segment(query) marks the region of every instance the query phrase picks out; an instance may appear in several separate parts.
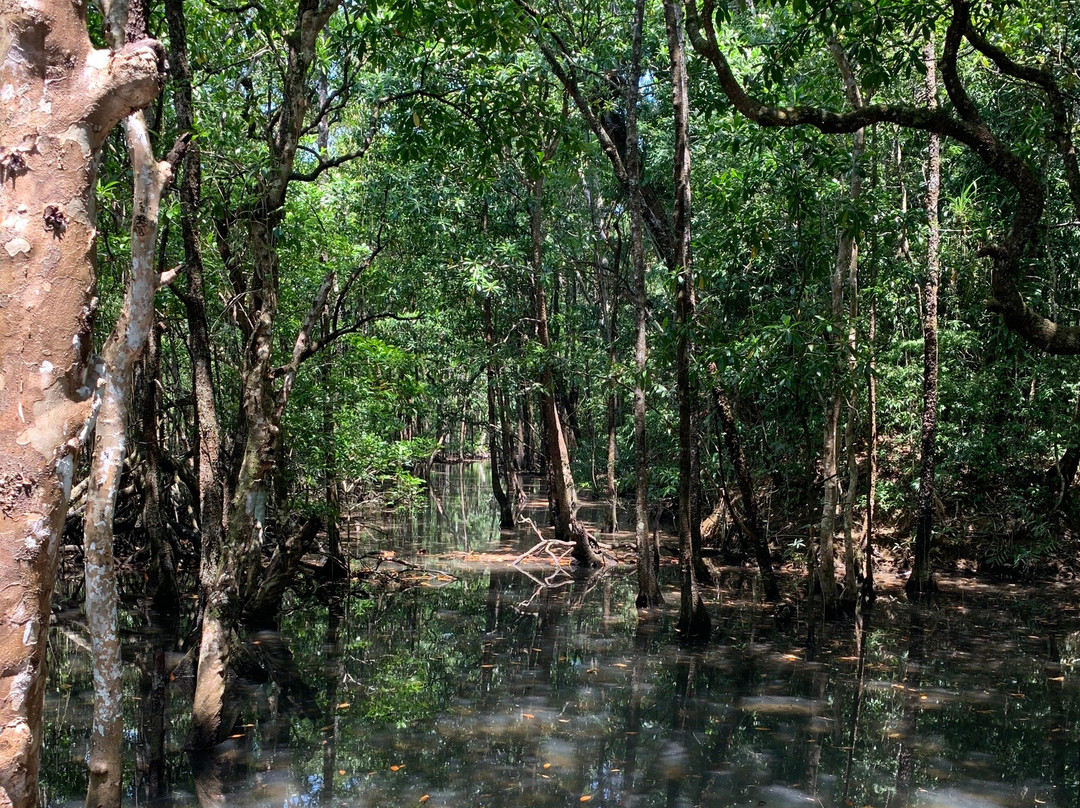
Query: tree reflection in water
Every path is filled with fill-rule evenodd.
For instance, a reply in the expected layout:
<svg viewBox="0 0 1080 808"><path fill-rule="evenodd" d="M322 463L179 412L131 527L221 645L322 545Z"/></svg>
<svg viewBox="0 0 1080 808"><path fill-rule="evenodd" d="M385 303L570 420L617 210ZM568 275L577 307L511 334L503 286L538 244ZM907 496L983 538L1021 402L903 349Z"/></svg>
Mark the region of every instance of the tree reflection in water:
<svg viewBox="0 0 1080 808"><path fill-rule="evenodd" d="M485 501L467 467L450 470L429 510L381 526L363 550L388 543L399 553L409 552L399 531L406 521L427 568L447 564L458 578L372 598L349 594L292 604L278 631L262 637L256 653L280 662L270 682L239 682L234 735L214 759L189 761L182 751L190 700L190 664L172 636L150 631L146 614L129 613L125 681L127 745L133 776L124 776L130 802L177 806L406 805L534 808L580 804L641 808L664 805L901 805L910 797L945 804L1077 804L1080 698L1074 666L1080 622L1074 606L1022 598L1023 591L945 583L933 605L910 611L899 592L884 591L870 619L806 623L804 613L778 625L738 575L725 575L710 607L717 628L711 644L690 654L678 650L671 611L653 610L639 623L633 571L617 570L537 592L535 583L506 565L439 560L466 536L474 553L512 552ZM54 622L43 780L47 806L62 806L84 794L91 683L77 615L62 612ZM675 580L665 580L669 602L675 603Z"/></svg>

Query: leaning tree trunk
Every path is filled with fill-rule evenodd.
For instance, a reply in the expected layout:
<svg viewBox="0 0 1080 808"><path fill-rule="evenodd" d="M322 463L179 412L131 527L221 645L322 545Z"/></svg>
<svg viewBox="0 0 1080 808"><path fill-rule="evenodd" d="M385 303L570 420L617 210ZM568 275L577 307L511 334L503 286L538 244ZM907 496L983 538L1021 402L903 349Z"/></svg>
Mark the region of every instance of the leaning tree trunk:
<svg viewBox="0 0 1080 808"><path fill-rule="evenodd" d="M660 558L658 542L649 529L648 508L648 451L646 429L645 377L647 366L647 301L644 240L644 227L640 190L641 170L637 131L637 111L641 65L642 35L645 0L635 0L632 71L627 91L627 131L626 142L628 189L631 217L631 259L634 277L635 329L635 363L633 409L635 457L635 536L638 558L637 570L638 586L636 605L640 610L665 605L659 585Z"/></svg>
<svg viewBox="0 0 1080 808"><path fill-rule="evenodd" d="M691 523L696 515L693 505L695 434L695 393L691 378L692 331L694 318L693 279L690 248L691 206L688 93L681 6L674 0L665 0L664 7L673 92L675 136L674 177L676 189L674 223L676 250L676 272L677 381L679 417L679 524L681 580L681 603L678 629L684 642L707 640L711 630L711 622L702 597L694 558Z"/></svg>
<svg viewBox="0 0 1080 808"><path fill-rule="evenodd" d="M545 357L542 375L541 398L544 420L551 486L550 497L554 512L555 538L561 541L574 542L573 558L584 566L600 566L604 561L593 545L593 541L576 515L576 492L565 438L558 409L550 360ZM534 277L534 299L536 308L537 338L546 354L551 348L542 268L542 177L533 181L530 204L531 260Z"/></svg>
<svg viewBox="0 0 1080 808"><path fill-rule="evenodd" d="M724 389L717 380L714 392L717 413L722 428L725 446L732 464L740 492L744 516L739 522L740 531L752 546L762 579L765 598L774 603L780 600L778 584L772 566L772 560L765 528L762 522L748 464L739 439L733 408ZM711 365L709 369L715 372L715 365Z"/></svg>
<svg viewBox="0 0 1080 808"><path fill-rule="evenodd" d="M927 185L925 202L928 222L926 275L923 286L923 318L924 360L920 479L913 569L906 585L907 595L914 600L931 592L934 586L930 564L930 552L933 529L936 457L935 452L938 400L938 302L940 235L938 215L941 171L940 162L940 136L931 133L927 161ZM926 68L925 90L928 106L937 107L934 45L932 40L923 51Z"/></svg>
<svg viewBox="0 0 1080 808"><path fill-rule="evenodd" d="M95 234L92 196L98 152L106 135L124 116L149 104L158 93L163 67L160 44L146 39L114 52L93 49L87 35L84 4L42 0L5 3L0 13L3 41L0 81L4 96L0 114L0 290L6 304L0 312L0 454L5 459L0 484L0 806L31 807L36 800L45 677L45 644L59 545L80 437L91 411L90 397L95 387L87 362L93 306Z"/></svg>

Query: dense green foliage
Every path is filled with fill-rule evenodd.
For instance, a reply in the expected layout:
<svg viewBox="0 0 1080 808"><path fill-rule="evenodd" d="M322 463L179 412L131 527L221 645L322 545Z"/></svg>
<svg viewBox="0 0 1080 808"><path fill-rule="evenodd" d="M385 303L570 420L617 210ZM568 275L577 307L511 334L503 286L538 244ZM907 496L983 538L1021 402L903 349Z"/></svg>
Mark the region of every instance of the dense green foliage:
<svg viewBox="0 0 1080 808"><path fill-rule="evenodd" d="M595 136L538 46L555 47L596 118L617 122L625 112L619 82L630 60L630 5L625 3L345 3L321 35L309 93L309 111L282 220L274 234L280 259L280 315L274 325L275 366L284 363L327 268L343 280L364 265L341 298L341 320L355 327L303 364L285 416L281 474L289 494L278 507L318 512L326 472L361 500L380 493L403 504L416 492L417 474L437 450L450 457L487 451L482 303L491 300L503 427L536 448L539 413L526 413L545 363L553 368L578 483L602 492L606 470L607 400L615 393L619 490L632 491L633 305L626 196ZM854 398L855 457L861 471L856 511L865 507L867 374L876 365L884 547L905 555L917 487L921 368L920 300L927 224L921 205L926 133L881 123L869 128L861 199L850 198L851 137L802 128L764 129L733 112L710 65L691 52L693 225L699 308L694 329L705 499L712 504L734 483L707 392L717 383L729 391L772 537L787 555L800 556L818 516L823 405L837 384ZM1076 363L1027 346L986 309L990 265L979 249L1006 229L1015 193L963 144L946 139L942 198L941 375L937 512L946 547L1005 568L1072 555L1072 474L1053 471L1078 443ZM242 337L229 261L249 262L238 228L266 185L290 5L252 3L233 9L196 0L186 4L197 132L203 155L203 202L199 217L220 417L226 434L239 435ZM846 108L843 82L826 44L833 39L844 49L868 102L921 104L925 38L941 38L953 15L949 5L893 1L864 7L798 1L724 6L714 19L735 74L765 102ZM1038 87L1003 74L978 52L962 52L958 67L976 107L1012 150L1042 171L1049 197L1038 241L1025 258L1025 293L1034 308L1068 322L1076 305L1077 226L1050 134L1052 113ZM676 491L674 280L657 254L650 252L647 281L649 316L648 424L652 497L661 502ZM1046 69L1067 93L1070 132L1075 126L1077 16L1058 4L1028 2L974 9L975 26L1018 62ZM650 2L646 12L639 126L647 183L661 200L671 198L672 113L662 7ZM187 323L175 296L162 291L164 440L174 456L191 458L194 447ZM124 156L116 140L100 179L102 322L115 309L126 246ZM547 352L535 340L529 257L529 181L543 174L543 257L553 344ZM859 243L859 314L853 323L831 314L829 286L839 235L847 231ZM175 200L166 217L163 266L183 263ZM851 328L856 360L842 372L829 334ZM168 86L155 119L161 151L175 134Z"/></svg>

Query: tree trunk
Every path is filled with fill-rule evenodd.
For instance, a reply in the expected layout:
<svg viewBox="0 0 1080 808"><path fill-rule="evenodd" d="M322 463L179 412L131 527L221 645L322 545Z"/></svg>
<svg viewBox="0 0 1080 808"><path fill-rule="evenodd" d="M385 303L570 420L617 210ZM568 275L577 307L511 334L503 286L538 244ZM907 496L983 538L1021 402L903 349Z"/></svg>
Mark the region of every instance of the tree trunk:
<svg viewBox="0 0 1080 808"><path fill-rule="evenodd" d="M0 223L0 290L6 303L0 314L0 452L5 460L0 476L0 728L0 805L23 808L36 802L45 676L45 647L59 544L80 437L91 411L90 396L95 386L87 363L93 307L95 234L92 196L98 152L106 135L124 116L149 104L158 93L163 68L160 44L145 39L113 53L93 49L87 35L84 4L26 0L0 9L0 26L4 31L0 86L15 89L17 99L0 104Z"/></svg>
<svg viewBox="0 0 1080 808"><path fill-rule="evenodd" d="M117 609L118 593L113 552L113 519L127 445L127 421L131 402L133 369L144 349L154 323L154 298L160 279L154 263L160 198L172 177L173 165L181 155L174 152L168 161L155 161L144 116L138 111L124 119L125 132L134 178L134 198L131 234L131 271L119 319L103 350L104 385L99 385L100 402L96 423L84 522L84 547L87 621L91 640L95 684L93 728L90 745L87 808L118 808L121 800L122 730L121 655ZM110 37L116 45L124 41L124 30L129 20L115 13L116 5L105 9ZM187 137L179 142L186 147Z"/></svg>
<svg viewBox="0 0 1080 808"><path fill-rule="evenodd" d="M349 578L349 567L341 548L339 523L341 515L340 490L336 460L335 417L338 402L336 380L333 367L338 346L324 351L319 368L324 395L323 410L323 437L325 441L323 456L323 480L325 508L326 558L322 576L324 581L331 583ZM330 332L331 325L329 315L324 311L322 318L322 331L324 335Z"/></svg>
<svg viewBox="0 0 1080 808"><path fill-rule="evenodd" d="M642 36L645 0L635 0L633 39L633 58L631 75L627 88L626 142L628 189L631 217L631 259L633 274L635 314L634 387L633 407L635 466L635 538L638 558L637 565L638 590L636 605L638 609L648 609L665 605L659 585L660 552L656 536L649 530L648 471L645 382L647 367L647 302L644 227L640 189L641 174L640 153L637 134L637 112L641 66Z"/></svg>
<svg viewBox="0 0 1080 808"><path fill-rule="evenodd" d="M930 593L935 588L929 559L933 530L936 455L935 444L938 402L938 334L937 307L939 276L940 227L938 217L941 169L940 164L940 136L931 133L927 161L927 185L925 201L928 225L926 274L923 286L923 326L924 350L923 397L920 451L920 479L913 569L905 588L909 597L914 600ZM923 51L926 68L925 89L928 107L936 107L937 84L936 80L934 46L932 40Z"/></svg>
<svg viewBox="0 0 1080 808"><path fill-rule="evenodd" d="M695 417L696 394L691 378L692 332L694 321L694 282L691 261L691 206L688 92L681 6L674 0L664 0L664 8L673 92L675 138L674 168L675 194L674 218L676 282L677 375L679 422L679 519L681 586L681 602L678 629L683 642L707 641L711 630L711 623L701 595L693 548L693 521L695 516L694 483L696 442Z"/></svg>
<svg viewBox="0 0 1080 808"><path fill-rule="evenodd" d="M219 423L214 393L211 340L205 302L205 276L197 220L201 199L201 157L199 141L194 139L185 158L179 189L187 287L180 295L187 314L196 420L196 470L198 482L200 545L199 585L202 611L200 643L192 718L187 744L194 750L207 750L223 739L221 726L225 700L230 646L230 625L237 607L234 587L222 584L221 577L225 491L225 475ZM169 58L173 79L173 96L178 129L190 131L195 127L183 0L165 0L164 9L169 31Z"/></svg>
<svg viewBox="0 0 1080 808"><path fill-rule="evenodd" d="M877 458L878 438L876 358L876 269L879 258L877 236L874 232L871 237L871 268L870 287L872 291L870 296L867 337L868 354L867 371L867 399L868 421L867 450L867 502L864 517L864 577L862 585L861 602L868 608L876 599L873 558L874 536L876 525L876 492L878 473ZM873 173L872 186L877 187L877 157L872 164Z"/></svg>
<svg viewBox="0 0 1080 808"><path fill-rule="evenodd" d="M514 436L511 431L508 413L510 409L504 385L500 383L497 390L498 394L499 414L503 444L503 455L507 484L507 495L512 498L512 508L521 508L527 500L520 473L521 453L521 420L516 420L518 443L514 443Z"/></svg>
<svg viewBox="0 0 1080 808"><path fill-rule="evenodd" d="M842 510L844 534L845 585L842 598L846 606L853 611L858 598L856 571L856 556L853 526L855 501L858 489L859 474L855 451L855 436L858 418L858 387L855 382L857 364L859 235L854 222L841 223L836 269L847 288L848 302L846 333L845 360L839 370L842 384L837 393L846 392L846 415L844 420L843 441L844 462L847 468L848 482L842 501ZM853 109L860 109L865 105L855 74L844 51L835 37L830 37L828 44L842 76L846 96ZM852 203L857 204L862 196L861 164L865 150L865 129L859 128L852 135L851 169L849 179L849 195Z"/></svg>
<svg viewBox="0 0 1080 808"><path fill-rule="evenodd" d="M606 495L608 502L608 513L607 524L608 532L615 533L618 529L618 516L617 459L617 410L618 400L614 378L609 381L610 390L607 397L606 414L607 447L606 466ZM617 366L616 337L615 325L617 301L611 300L610 326L608 334L609 350L609 374L613 377Z"/></svg>
<svg viewBox="0 0 1080 808"><path fill-rule="evenodd" d="M556 539L576 543L572 555L577 562L585 566L602 566L603 560L593 545L593 541L576 515L577 504L575 487L566 444L558 409L550 361L545 355L541 391L541 405L543 410L551 487L549 492L553 509ZM542 178L533 179L530 204L531 260L534 277L534 296L536 308L537 337L546 355L551 349L543 276L542 253Z"/></svg>
<svg viewBox="0 0 1080 808"><path fill-rule="evenodd" d="M736 422L728 396L718 381L714 389L717 412L723 431L725 445L734 470L746 518L740 521L740 530L752 546L762 579L765 598L771 602L778 602L781 598L773 569L767 536L760 515L748 465L738 436Z"/></svg>
<svg viewBox="0 0 1080 808"><path fill-rule="evenodd" d="M291 363L280 374L272 372L271 362L278 303L278 257L274 232L282 220L289 182L308 106L308 81L318 36L338 6L340 0L301 0L296 11L295 28L285 39L288 44L280 107L271 136L271 155L258 201L246 213L246 246L253 264L250 282L242 277L235 256L229 256L228 221L219 222L219 240L236 295L235 305L246 308L237 321L251 325L243 327L245 346L240 368L242 435L239 467L225 519L224 534L216 547L204 541L200 570L200 582L204 604L203 631L189 744L196 750L213 746L229 728L223 726L225 687L232 627L245 608L249 608L262 588L262 558L274 470L281 447L281 423L301 359L333 282L333 273L328 273L295 341ZM290 548L283 545L275 548L275 558L292 559Z"/></svg>
<svg viewBox="0 0 1080 808"><path fill-rule="evenodd" d="M502 470L500 466L500 439L496 409L496 390L497 382L494 349L495 338L491 299L490 296L484 298L483 311L485 344L488 354L486 367L488 422L487 428L490 459L492 474L492 488L500 513L500 527L504 529L512 529L515 524L513 505L503 486ZM507 454L506 463L512 462Z"/></svg>
<svg viewBox="0 0 1080 808"><path fill-rule="evenodd" d="M151 584L153 588L153 608L164 621L173 621L179 618L180 598L173 548L168 534L169 528L164 512L163 472L161 466L161 447L159 443L158 426L160 419L157 396L160 373L161 332L155 323L152 328L142 363L142 383L143 391L141 409L138 419L139 438L145 458L143 523L151 548Z"/></svg>

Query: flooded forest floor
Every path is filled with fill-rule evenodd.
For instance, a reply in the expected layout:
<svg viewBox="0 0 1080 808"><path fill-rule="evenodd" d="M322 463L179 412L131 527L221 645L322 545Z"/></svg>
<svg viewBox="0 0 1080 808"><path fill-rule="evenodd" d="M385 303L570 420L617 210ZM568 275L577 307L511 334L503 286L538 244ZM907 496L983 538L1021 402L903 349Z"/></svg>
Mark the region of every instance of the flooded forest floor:
<svg viewBox="0 0 1080 808"><path fill-rule="evenodd" d="M198 639L191 615L169 630L155 623L144 600L131 596L124 613L125 803L134 805L510 807L588 805L609 806L1080 806L1080 597L1062 584L1033 587L951 578L929 606L910 608L897 582L886 581L873 610L860 618L826 622L797 608L780 620L761 600L752 571L723 569L707 592L715 629L713 643L694 651L680 649L674 631L678 569L667 563L661 569L669 607L639 619L632 566L579 575L543 563L514 567L511 562L536 541L532 528L500 534L482 464L435 467L427 501L412 513L348 519L342 527L354 568L367 581L339 599L314 590L294 593L277 631L248 638L276 674L269 681L245 680L224 767L195 772L184 751L192 688L191 651ZM83 617L61 600L51 632L42 781L47 806L84 804L93 682ZM547 503L535 496L527 515L542 526ZM803 580L788 572L781 586L792 592Z"/></svg>

